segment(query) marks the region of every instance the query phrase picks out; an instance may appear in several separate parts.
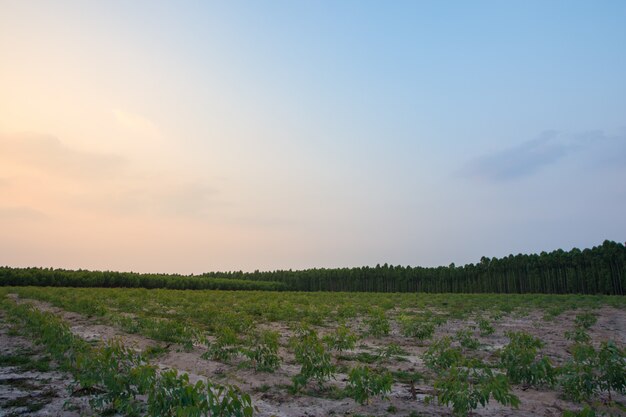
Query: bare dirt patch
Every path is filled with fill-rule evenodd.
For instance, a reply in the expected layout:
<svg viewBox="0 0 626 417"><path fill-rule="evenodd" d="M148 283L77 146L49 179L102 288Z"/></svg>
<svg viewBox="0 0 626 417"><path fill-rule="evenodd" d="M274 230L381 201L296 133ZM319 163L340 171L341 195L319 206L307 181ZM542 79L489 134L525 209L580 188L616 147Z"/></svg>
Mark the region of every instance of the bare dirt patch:
<svg viewBox="0 0 626 417"><path fill-rule="evenodd" d="M78 417L89 411L88 399L72 397L70 390L71 376L64 372L56 370L54 363L50 363L41 350L26 338L20 335L18 330L8 323L0 312L0 416L4 417L25 415L38 417L51 416L57 416Z"/></svg>

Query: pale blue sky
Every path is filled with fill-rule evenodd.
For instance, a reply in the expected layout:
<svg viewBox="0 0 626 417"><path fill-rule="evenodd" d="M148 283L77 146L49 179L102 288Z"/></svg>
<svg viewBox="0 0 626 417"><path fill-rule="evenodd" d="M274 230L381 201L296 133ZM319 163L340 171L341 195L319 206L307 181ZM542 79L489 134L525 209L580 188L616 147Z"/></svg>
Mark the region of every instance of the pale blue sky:
<svg viewBox="0 0 626 417"><path fill-rule="evenodd" d="M180 272L373 265L379 263L422 265L475 262L481 257L596 245L607 239L625 241L626 224L626 3L621 1L427 2L311 2L1 1L0 6L0 202L0 264Z"/></svg>

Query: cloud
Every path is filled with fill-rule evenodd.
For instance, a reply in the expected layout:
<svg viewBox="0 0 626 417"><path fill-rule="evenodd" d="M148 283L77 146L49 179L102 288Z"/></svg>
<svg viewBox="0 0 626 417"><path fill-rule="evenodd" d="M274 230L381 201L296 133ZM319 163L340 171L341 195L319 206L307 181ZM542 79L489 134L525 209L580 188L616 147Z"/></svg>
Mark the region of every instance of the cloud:
<svg viewBox="0 0 626 417"><path fill-rule="evenodd" d="M626 167L626 131L615 135L607 135L602 129L575 134L566 134L553 131L546 131L537 138L500 151L484 155L469 161L459 172L460 176L498 182L508 181L530 176L537 173L548 166L557 164L567 157L575 157L576 161L585 169L595 169L615 167Z"/></svg>
<svg viewBox="0 0 626 417"><path fill-rule="evenodd" d="M155 124L146 118L137 114L132 113L118 109L114 109L113 113L116 119L121 125L134 132L146 135L155 136L159 134L159 130Z"/></svg>
<svg viewBox="0 0 626 417"><path fill-rule="evenodd" d="M37 212L24 208L33 204L42 207L79 214L98 213L105 216L125 217L150 216L164 218L181 218L196 219L205 218L212 213L214 208L225 203L218 201L219 193L204 176L198 176L179 167L164 170L157 159L149 166L138 164L121 156L75 150L51 135L29 133L16 135L0 134L0 189L4 193L3 202L12 205L1 209L0 214L3 218L36 217Z"/></svg>
<svg viewBox="0 0 626 417"><path fill-rule="evenodd" d="M575 136L572 140L575 145L583 149L587 165L596 169L626 168L626 128L623 131L615 135L609 135L601 130L589 131Z"/></svg>
<svg viewBox="0 0 626 417"><path fill-rule="evenodd" d="M29 207L21 206L10 206L6 207L0 207L0 220L39 220L43 219L47 217L44 213L38 210Z"/></svg>
<svg viewBox="0 0 626 417"><path fill-rule="evenodd" d="M67 146L54 136L32 133L23 133L19 134L0 134L0 161L24 167L34 167L52 174L86 177L103 176L112 174L125 167L127 161L122 157L117 155L83 151L73 149Z"/></svg>
<svg viewBox="0 0 626 417"><path fill-rule="evenodd" d="M199 181L191 181L187 182L178 180L159 177L148 180L133 181L106 193L99 194L87 204L119 214L136 215L150 214L171 217L201 217L208 214L211 208L218 204L215 200L218 193L216 189Z"/></svg>
<svg viewBox="0 0 626 417"><path fill-rule="evenodd" d="M564 157L576 147L569 144L556 141L558 134L552 130L544 133L538 138L524 142L514 147L479 157L469 162L461 172L463 176L485 179L495 181L505 181L531 175L544 167L555 163Z"/></svg>

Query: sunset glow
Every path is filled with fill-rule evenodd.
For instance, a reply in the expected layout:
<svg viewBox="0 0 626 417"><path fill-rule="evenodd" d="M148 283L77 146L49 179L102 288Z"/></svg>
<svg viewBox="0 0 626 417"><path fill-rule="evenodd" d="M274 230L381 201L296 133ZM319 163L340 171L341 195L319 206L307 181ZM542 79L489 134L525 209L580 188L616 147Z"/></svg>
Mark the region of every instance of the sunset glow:
<svg viewBox="0 0 626 417"><path fill-rule="evenodd" d="M450 4L442 2L155 2L3 1L0 7L0 265L191 273L218 270L256 270L389 264L432 266L476 262L482 257L595 245L608 238L622 243L626 234L626 31L624 2L487 2Z"/></svg>

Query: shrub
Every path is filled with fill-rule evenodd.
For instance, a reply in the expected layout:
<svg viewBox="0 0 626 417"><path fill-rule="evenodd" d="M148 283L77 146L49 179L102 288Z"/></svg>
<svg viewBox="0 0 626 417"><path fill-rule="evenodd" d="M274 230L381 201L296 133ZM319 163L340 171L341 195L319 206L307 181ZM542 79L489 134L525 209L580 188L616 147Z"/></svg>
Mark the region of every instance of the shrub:
<svg viewBox="0 0 626 417"><path fill-rule="evenodd" d="M591 342L591 338L584 327L577 326L571 331L566 331L565 334L566 339L571 340L577 343L584 344Z"/></svg>
<svg viewBox="0 0 626 417"><path fill-rule="evenodd" d="M556 377L556 371L547 357L542 357L537 360L537 352L539 348L543 347L543 343L538 339L527 333L523 332L508 332L507 335L510 339L509 344L500 351L500 367L504 369L509 379L514 383L518 384L522 383L532 385L546 384L550 385L554 384Z"/></svg>
<svg viewBox="0 0 626 417"><path fill-rule="evenodd" d="M292 345L294 349L297 362L301 364L301 368L300 373L293 378L293 389L296 393L312 379L316 380L320 386L326 381L332 379L335 369L331 362L331 356L326 351L323 344L313 329L306 329L300 331L298 336L292 339Z"/></svg>
<svg viewBox="0 0 626 417"><path fill-rule="evenodd" d="M620 393L624 393L626 388L626 362L625 351L616 346L614 342L608 341L601 344L597 360L597 369L599 373L598 378L598 386L601 391L606 391L611 399L611 391L615 391Z"/></svg>
<svg viewBox="0 0 626 417"><path fill-rule="evenodd" d="M402 348L396 344L392 343L388 345L377 349L378 354L381 359L385 359L393 357L397 357L407 355L407 352Z"/></svg>
<svg viewBox="0 0 626 417"><path fill-rule="evenodd" d="M404 336L417 338L419 340L424 340L429 339L433 336L435 328L435 324L431 321L427 320L422 317L413 317L401 316L399 319L399 323L401 327L402 332Z"/></svg>
<svg viewBox="0 0 626 417"><path fill-rule="evenodd" d="M371 314L366 320L365 322L368 327L367 333L372 336L376 337L376 338L389 335L390 331L390 325L388 320L382 310L374 310Z"/></svg>
<svg viewBox="0 0 626 417"><path fill-rule="evenodd" d="M375 371L365 366L359 366L350 370L348 377L348 386L347 390L351 398L361 404L365 404L370 402L370 398L376 396L380 396L384 398L391 390L393 379L392 374L386 371L384 372Z"/></svg>
<svg viewBox="0 0 626 417"><path fill-rule="evenodd" d="M480 361L472 360L462 360L460 364L455 364L445 371L440 373L437 377L434 384L437 399L439 403L447 406L452 405L454 414L458 416L466 416L480 405L484 407L492 398L503 405L510 405L517 407L520 400L510 392L510 387L507 378L503 375L494 373Z"/></svg>
<svg viewBox="0 0 626 417"><path fill-rule="evenodd" d="M592 346L584 344L575 344L572 349L572 357L561 369L559 382L562 387L566 397L578 402L587 401L593 396L598 388L596 378L595 371L597 364L597 354Z"/></svg>
<svg viewBox="0 0 626 417"><path fill-rule="evenodd" d="M344 325L340 325L340 326L336 328L334 332L322 338L330 350L331 349L341 352L345 350L353 349L358 339L357 335L350 331L348 327Z"/></svg>
<svg viewBox="0 0 626 417"><path fill-rule="evenodd" d="M461 346L467 349L472 349L472 350L476 349L480 346L480 342L475 338L472 331L468 329L459 329L455 335L455 339L459 342Z"/></svg>
<svg viewBox="0 0 626 417"><path fill-rule="evenodd" d="M238 387L228 385L224 386L200 380L195 384L190 384L187 374L178 374L176 370L169 370L161 373L154 383L148 394L148 415L155 417L177 416L200 417L251 417L255 409L252 405L250 396L240 391Z"/></svg>
<svg viewBox="0 0 626 417"><path fill-rule="evenodd" d="M577 343L589 343L591 339L587 331L591 326L597 322L597 315L593 313L589 312L578 314L575 318L575 325L574 330L565 332L565 337L569 340L571 340Z"/></svg>
<svg viewBox="0 0 626 417"><path fill-rule="evenodd" d="M140 415L141 404L136 401L136 397L146 392L154 380L156 375L155 368L147 364L141 355L133 350L125 347L117 340L107 344L78 356L74 374L76 383L83 388L96 393L90 401L90 405L96 409L101 411L109 409L118 411L128 415Z"/></svg>
<svg viewBox="0 0 626 417"><path fill-rule="evenodd" d="M207 344L208 350L201 356L206 359L211 359L219 361L228 361L239 353L241 341L233 329L229 327L221 327L216 332L215 337L215 341L211 342L207 340Z"/></svg>
<svg viewBox="0 0 626 417"><path fill-rule="evenodd" d="M278 354L279 342L279 333L272 331L264 331L254 335L248 342L248 347L241 349L242 353L252 361L256 371L272 372L276 370L280 365L281 360Z"/></svg>
<svg viewBox="0 0 626 417"><path fill-rule="evenodd" d="M480 335L483 336L487 336L492 335L495 331L494 327L491 324L487 319L482 318L478 320L478 326L480 331Z"/></svg>
<svg viewBox="0 0 626 417"><path fill-rule="evenodd" d="M575 325L582 328L587 329L591 328L597 321L597 316L595 313L589 312L585 312L580 314L576 315L575 320Z"/></svg>
<svg viewBox="0 0 626 417"><path fill-rule="evenodd" d="M599 392L606 391L611 399L611 391L624 393L626 386L626 361L624 350L619 348L612 341L602 342L598 352L589 344L575 344L572 348L572 358L561 368L560 383L566 396L575 401L588 401Z"/></svg>
<svg viewBox="0 0 626 417"><path fill-rule="evenodd" d="M432 343L423 356L424 362L429 369L437 371L443 371L461 362L463 358L460 349L451 347L451 341L449 337L444 337Z"/></svg>

